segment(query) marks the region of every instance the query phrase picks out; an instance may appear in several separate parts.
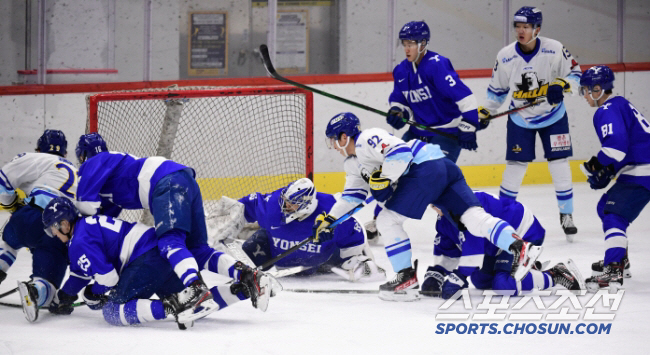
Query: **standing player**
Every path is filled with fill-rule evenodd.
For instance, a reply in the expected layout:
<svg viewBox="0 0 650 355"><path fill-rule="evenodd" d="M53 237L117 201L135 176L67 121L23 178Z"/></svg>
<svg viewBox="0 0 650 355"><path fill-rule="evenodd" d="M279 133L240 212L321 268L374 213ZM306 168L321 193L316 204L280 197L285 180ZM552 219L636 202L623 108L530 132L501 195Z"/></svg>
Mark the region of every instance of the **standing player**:
<svg viewBox="0 0 650 355"><path fill-rule="evenodd" d="M418 123L457 136L458 140L410 126L401 139L406 142L415 139L439 145L446 157L456 163L461 149L476 150L478 146L476 140L476 131L487 127L488 120L483 124L479 124L477 109L477 100L471 91L460 79L449 59L426 48L430 39L430 29L424 21L413 21L404 25L398 34L407 58L396 66L393 72L394 88L389 97L390 110L387 119L388 124L398 130L404 127L407 121L411 119ZM377 233L375 220L381 208L377 207L372 221L368 222L365 227L371 240Z"/></svg>
<svg viewBox="0 0 650 355"><path fill-rule="evenodd" d="M159 250L162 256L167 259L179 278L191 291L182 306L185 310L202 308L209 311L216 311L219 307L212 299L210 291L200 277L199 270L206 268L213 272L217 272L216 251L207 245L207 234L201 193L193 169L162 157L137 158L126 153L109 152L105 142L99 134L93 133L81 136L76 152L79 160L82 164L79 170L80 178L77 197L77 205L83 214L92 215L99 213L103 201L107 199L113 204L126 209L149 209L153 215Z"/></svg>
<svg viewBox="0 0 650 355"><path fill-rule="evenodd" d="M181 329L207 313L190 310L183 311L182 300L188 291L167 262L158 252L156 234L153 228L140 223L131 223L101 215L83 218L72 202L64 198L55 198L46 206L42 219L45 230L50 236L68 245L70 262L70 276L57 294L57 299L50 305L50 312L57 314L70 314L73 309L71 305L77 298L77 294L84 288L83 299L92 310L102 310L106 321L114 325L129 325L156 320L163 320L170 316L175 317ZM223 275L237 280L234 284L212 287L212 294L220 309L251 296L254 306L265 312L271 292L262 292L258 294L255 290L268 287L267 278L259 278L252 269L224 254L217 252L216 257ZM38 307L22 298L23 307L37 313ZM160 300L149 300L154 293L159 296Z"/></svg>
<svg viewBox="0 0 650 355"><path fill-rule="evenodd" d="M318 215L327 213L337 200L331 195L317 192L311 180L303 178L269 194L253 193L232 203L228 210L238 210L231 220L244 220L249 223L258 222L261 228L245 241L242 248L255 265L261 265L286 251L300 242L312 236L312 228ZM308 243L298 250L275 263L277 268L286 268L300 266L305 268L304 274L320 271L331 271L351 281L376 281L385 279L385 271L376 265L371 256L364 253L365 239L362 227L355 218L350 218L333 229L333 233L324 233L316 240Z"/></svg>
<svg viewBox="0 0 650 355"><path fill-rule="evenodd" d="M599 152L581 167L588 177L588 181L592 189L602 189L608 186L612 178L618 174L615 184L603 195L598 204L597 211L602 221L606 248L604 260L591 265L595 275L586 280L590 290L608 287L615 289L623 286L624 269L629 265L627 254L628 241L626 233L627 228L637 217L650 200L650 173L648 169L650 162L650 123L626 98L612 95L614 74L608 66L594 66L584 73L580 82L580 92L591 107L598 107L593 119L593 124L602 146Z"/></svg>
<svg viewBox="0 0 650 355"><path fill-rule="evenodd" d="M419 285L416 273L417 263L411 267L411 247L409 238L402 225L407 218L420 219L430 203L436 205L455 223L463 223L472 234L488 239L492 243L512 254L518 265L514 278L520 280L526 275L542 249L522 240L508 223L485 212L476 197L467 185L460 169L450 160L445 157L438 145L428 144L416 139L405 142L382 129L374 128L361 131L359 119L351 113L341 113L332 118L327 125L326 134L330 144L345 157L344 168L346 172L346 181L342 199L337 201L326 216L322 215L316 219L315 230L316 234L364 200L369 189L374 198L385 207L377 217L377 227L387 242L385 246L389 259L396 274L394 279L380 286L380 298L387 300L412 300L417 298Z"/></svg>
<svg viewBox="0 0 650 355"><path fill-rule="evenodd" d="M479 116L484 119L501 106L512 89L511 109L530 103L538 104L510 115L507 126L507 142L506 165L500 191L501 197L516 198L529 162L535 160L535 134L540 136L554 185L560 213L560 221L568 241L572 241L577 231L572 219L573 201L572 178L568 158L572 156L572 147L566 110L563 100L565 93L577 94L581 72L579 65L562 44L555 40L538 36L542 25L542 13L538 8L525 6L518 10L514 16L514 24L517 40L499 51L488 90L485 107L479 107Z"/></svg>
<svg viewBox="0 0 650 355"><path fill-rule="evenodd" d="M50 200L58 196L74 199L77 188L77 170L74 165L65 159L67 152L67 141L62 131L56 130L46 130L38 140L35 153L21 153L0 169L0 202L4 208L11 210L12 214L4 229L0 243L0 283L6 277L6 273L16 259L18 250L24 247L29 248L32 255L32 273L30 282L18 282L18 288L22 299L26 297L31 298L36 306L47 306L63 280L68 263L67 252L64 244L45 235L42 222L42 211ZM23 204L16 193L16 189L22 189L27 196ZM36 315L25 312L25 316L30 321L36 320Z"/></svg>
<svg viewBox="0 0 650 355"><path fill-rule="evenodd" d="M570 290L585 290L584 282L578 269L570 258L566 263L559 263L549 270L541 271L541 267L534 268L518 284L511 275L513 264L511 255L504 252L483 238L476 237L460 226L460 230L446 218L439 217L436 226L437 233L434 243L434 258L436 265L428 268L422 287L423 294L441 294L444 299L450 298L459 290L468 287L468 277L477 289L490 289L504 291L515 291L514 295L518 295L520 291L543 290L560 284ZM537 219L524 205L510 198L500 199L484 192L476 191L475 194L487 212L510 223L522 239L536 245L542 245L545 235L545 231Z"/></svg>

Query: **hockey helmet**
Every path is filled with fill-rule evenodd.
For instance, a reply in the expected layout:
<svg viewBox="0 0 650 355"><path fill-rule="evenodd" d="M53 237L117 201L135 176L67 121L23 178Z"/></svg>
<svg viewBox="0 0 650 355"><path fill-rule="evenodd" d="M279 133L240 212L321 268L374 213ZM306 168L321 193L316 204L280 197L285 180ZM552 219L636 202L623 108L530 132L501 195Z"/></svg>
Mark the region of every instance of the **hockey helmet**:
<svg viewBox="0 0 650 355"><path fill-rule="evenodd" d="M81 135L78 143L75 150L76 155L79 162L81 164L90 158L102 152L108 151L106 143L102 137L97 133L90 133L88 134Z"/></svg>
<svg viewBox="0 0 650 355"><path fill-rule="evenodd" d="M404 25L401 29L399 33L399 40L410 40L414 41L418 43L425 41L428 45L430 38L430 31L428 25L423 21L411 21Z"/></svg>
<svg viewBox="0 0 650 355"><path fill-rule="evenodd" d="M543 18L541 10L535 7L528 6L524 6L515 12L513 21L513 25L515 25L515 27L517 23L528 23L533 25L533 28L541 27Z"/></svg>
<svg viewBox="0 0 650 355"><path fill-rule="evenodd" d="M285 188L282 191L280 201L281 210L285 219L285 223L289 223L296 219L300 221L311 215L315 210L317 206L316 191L315 187L312 181L307 178L302 178L291 183Z"/></svg>
<svg viewBox="0 0 650 355"><path fill-rule="evenodd" d="M49 129L44 131L44 132L38 140L36 149L40 152L53 154L65 157L67 150L67 141L65 136L63 132L59 130L51 130Z"/></svg>
<svg viewBox="0 0 650 355"><path fill-rule="evenodd" d="M602 65L597 66L593 66L583 73L580 80L581 90L580 94L584 95L583 87L591 91L595 85L600 86L601 90L610 90L614 88L613 84L615 77L613 72L608 66Z"/></svg>
<svg viewBox="0 0 650 355"><path fill-rule="evenodd" d="M79 211L75 206L72 201L64 197L56 197L48 203L43 212L42 219L45 231L48 236L54 237L51 229L53 227L60 231L60 221L67 220L72 226L80 218L82 217Z"/></svg>

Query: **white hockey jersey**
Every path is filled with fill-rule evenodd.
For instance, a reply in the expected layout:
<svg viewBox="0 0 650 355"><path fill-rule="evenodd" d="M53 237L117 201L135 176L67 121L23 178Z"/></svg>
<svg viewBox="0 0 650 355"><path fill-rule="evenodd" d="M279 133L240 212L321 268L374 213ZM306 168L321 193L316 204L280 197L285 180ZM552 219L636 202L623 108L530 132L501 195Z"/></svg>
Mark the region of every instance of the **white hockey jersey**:
<svg viewBox="0 0 650 355"><path fill-rule="evenodd" d="M26 203L32 202L40 207L44 208L53 197L64 196L74 200L77 188L77 169L72 163L61 157L46 153L21 153L15 157L0 170L0 203L9 204L14 199L15 189L19 188L27 194Z"/></svg>
<svg viewBox="0 0 650 355"><path fill-rule="evenodd" d="M549 84L557 78L562 78L568 81L571 87L571 96L578 93L581 74L581 69L576 61L561 43L555 40L543 37L538 37L535 49L532 53L526 54L521 51L516 41L501 49L498 53L490 84L487 90L487 100L485 106L490 112L495 113L512 91L509 108L519 107L536 100L545 99ZM554 106L544 102L543 103L509 115L514 123L522 127L531 129L547 127L561 119L566 111L564 102Z"/></svg>
<svg viewBox="0 0 650 355"><path fill-rule="evenodd" d="M402 175L407 174L412 163L417 164L429 160L439 159L445 156L438 145L428 144L416 139L406 142L380 128L365 129L357 138L355 145L356 156L349 156L344 163L344 169L346 173L346 180L341 199L336 202L329 214L336 218L341 216L366 199L370 188L368 182L373 172L382 169L381 176L390 179L394 184Z"/></svg>

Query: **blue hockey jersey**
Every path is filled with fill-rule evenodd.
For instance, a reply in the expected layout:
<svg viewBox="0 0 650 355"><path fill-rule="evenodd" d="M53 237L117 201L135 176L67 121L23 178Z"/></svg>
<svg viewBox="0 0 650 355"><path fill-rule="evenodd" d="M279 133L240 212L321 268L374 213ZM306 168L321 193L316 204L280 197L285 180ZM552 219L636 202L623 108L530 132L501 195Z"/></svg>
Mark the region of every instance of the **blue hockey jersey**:
<svg viewBox="0 0 650 355"><path fill-rule="evenodd" d="M466 230L461 231L451 222L446 217L438 218L436 225L437 234L434 241L434 256L435 264L443 267L448 273L457 269L461 274L468 276L483 266L485 256L496 256L501 250L485 238L475 236ZM475 191L474 193L481 203L486 212L509 223L523 239L538 245L542 244L545 235L545 231L532 213L523 205L515 200L506 198L499 199L485 192Z"/></svg>
<svg viewBox="0 0 650 355"><path fill-rule="evenodd" d="M451 133L458 133L457 127L462 118L478 127L477 101L471 91L460 79L448 58L431 51L427 51L418 66L405 59L393 69L394 88L389 98L390 105L394 106L410 108L417 123L436 128ZM421 136L430 136L435 133L421 130L411 126L410 130L414 133Z"/></svg>
<svg viewBox="0 0 650 355"><path fill-rule="evenodd" d="M335 203L335 199L332 195L321 193L316 194L318 204L314 212L302 221L296 220L286 224L281 209L283 189L279 189L269 194L254 193L239 200L245 207L244 216L249 223L257 221L261 228L265 229L272 239L269 241L272 257L279 255L304 240L312 236L312 230L316 217L323 212L328 212ZM352 251L357 249L365 240L362 227L354 218L350 218L335 228L332 240L318 244L308 243L295 252L280 260L275 265L282 267L305 266L312 267L320 265L329 260L336 251L341 248L341 257L346 258L355 254L346 255L346 250Z"/></svg>
<svg viewBox="0 0 650 355"><path fill-rule="evenodd" d="M610 98L596 111L593 121L594 127L601 143L602 147L597 156L600 163L606 166L613 164L619 174L618 181L636 183L650 190L650 123L626 98L616 96Z"/></svg>
<svg viewBox="0 0 650 355"><path fill-rule="evenodd" d="M81 219L75 224L72 237L68 243L68 252L70 263L70 276L62 288L67 294L75 295L93 279L95 280L92 291L97 294L102 294L116 286L122 271L131 262L146 252L157 247L157 237L153 228L140 223L131 223L101 215L96 215Z"/></svg>
<svg viewBox="0 0 650 355"><path fill-rule="evenodd" d="M171 173L190 168L162 157L138 158L125 153L113 152L102 152L84 162L79 169L79 180L77 192L78 207L83 214L90 215L96 214L102 203L102 199L107 200L122 208L129 209L140 209L144 208L151 209L150 203L154 187L161 178Z"/></svg>

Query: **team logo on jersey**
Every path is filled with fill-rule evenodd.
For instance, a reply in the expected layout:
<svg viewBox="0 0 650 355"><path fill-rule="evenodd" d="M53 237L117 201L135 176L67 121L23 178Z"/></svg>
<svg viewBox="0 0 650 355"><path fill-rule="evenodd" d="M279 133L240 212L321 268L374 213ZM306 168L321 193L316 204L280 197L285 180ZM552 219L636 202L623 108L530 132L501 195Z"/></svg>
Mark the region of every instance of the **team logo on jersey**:
<svg viewBox="0 0 650 355"><path fill-rule="evenodd" d="M522 150L522 148L517 144L515 144L512 149L512 152L516 153L520 153Z"/></svg>
<svg viewBox="0 0 650 355"><path fill-rule="evenodd" d="M530 102L536 101L535 100L540 97L545 97L547 93L549 83L544 83L544 80L539 80L537 76L536 72L526 72L521 74L521 82L516 84L519 90L515 91L513 94L513 99L522 100Z"/></svg>

